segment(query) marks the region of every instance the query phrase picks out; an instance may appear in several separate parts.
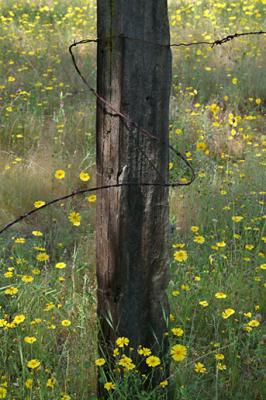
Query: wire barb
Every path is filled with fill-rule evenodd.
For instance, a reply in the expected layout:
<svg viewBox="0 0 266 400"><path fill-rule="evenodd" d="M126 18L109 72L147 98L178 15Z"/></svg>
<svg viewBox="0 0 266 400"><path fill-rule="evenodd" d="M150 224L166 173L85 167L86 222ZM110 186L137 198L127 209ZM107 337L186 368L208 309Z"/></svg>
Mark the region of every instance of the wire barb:
<svg viewBox="0 0 266 400"><path fill-rule="evenodd" d="M233 40L233 39L245 36L254 35L262 35L266 34L266 31L256 31L246 32L231 34L227 36L220 39L217 39L211 42L209 41L203 41L184 43L178 43L170 44L170 47L179 47L183 46L186 47L196 45L210 45L211 47L212 48L218 45L221 45L225 43Z"/></svg>

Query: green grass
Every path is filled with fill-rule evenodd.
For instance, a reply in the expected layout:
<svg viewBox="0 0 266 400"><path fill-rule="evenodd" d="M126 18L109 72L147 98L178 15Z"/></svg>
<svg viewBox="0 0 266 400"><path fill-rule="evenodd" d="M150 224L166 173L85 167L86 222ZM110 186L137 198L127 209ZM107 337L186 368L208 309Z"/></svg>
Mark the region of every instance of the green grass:
<svg viewBox="0 0 266 400"><path fill-rule="evenodd" d="M193 185L170 192L170 221L177 228L171 240L169 265L171 276L168 290L171 309L168 333L171 347L179 344L187 348L186 357L180 361L171 360L171 373L167 387L159 386L152 390L144 390L144 380L134 368L122 376L112 370L112 381L117 387L109 391L110 399L163 399L169 386L175 400L238 400L262 399L266 396L263 379L265 375L265 187L264 183L265 151L264 119L266 79L263 73L265 69L265 37L249 36L212 49L206 46L173 49L173 80L170 110L170 136L172 145L187 155L198 173ZM0 398L36 400L87 400L95 398L97 346L96 337L95 228L95 202L79 197L42 210L0 236ZM46 201L92 184L95 178L95 100L82 85L71 64L67 47L75 40L96 36L96 1L4 1L0 1L0 182L0 222L1 226L32 208L36 200ZM263 29L265 0L216 3L212 0L193 1L183 0L169 4L172 43L196 40L212 40L233 33ZM94 87L96 77L95 44L77 50L79 64ZM170 156L171 178L188 178L183 164ZM75 227L68 218L73 211L80 213L82 223ZM65 170L65 179L59 180L53 176L58 169ZM29 360L39 360L40 366L33 369L26 366ZM84 170L92 177L88 182L82 181L79 176ZM41 261L36 258L38 254L48 254L49 260ZM24 337L35 337L36 341L30 345ZM227 319L224 313L227 308L234 311ZM65 268L55 268L60 261L66 264ZM119 348L118 364L124 350ZM102 378L105 383L104 368L98 367L102 372ZM42 236L36 236L35 230L42 232Z"/></svg>

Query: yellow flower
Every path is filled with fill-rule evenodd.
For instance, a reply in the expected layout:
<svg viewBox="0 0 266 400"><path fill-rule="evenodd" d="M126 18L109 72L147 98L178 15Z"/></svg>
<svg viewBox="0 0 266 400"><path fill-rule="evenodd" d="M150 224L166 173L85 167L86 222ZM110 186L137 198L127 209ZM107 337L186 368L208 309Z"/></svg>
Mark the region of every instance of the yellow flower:
<svg viewBox="0 0 266 400"><path fill-rule="evenodd" d="M248 318L251 318L252 317L252 313L250 312L246 312L248 313L244 313L244 316Z"/></svg>
<svg viewBox="0 0 266 400"><path fill-rule="evenodd" d="M175 297L179 295L181 293L177 290L173 290L175 291L172 291L172 295Z"/></svg>
<svg viewBox="0 0 266 400"><path fill-rule="evenodd" d="M16 315L13 320L13 323L17 324L17 325L23 322L24 322L25 318L26 319L25 315L21 314L20 315Z"/></svg>
<svg viewBox="0 0 266 400"><path fill-rule="evenodd" d="M104 388L108 391L113 390L117 387L116 386L113 382L106 382L104 385Z"/></svg>
<svg viewBox="0 0 266 400"><path fill-rule="evenodd" d="M13 271L6 271L4 274L4 275L6 278L10 278L13 277L14 274Z"/></svg>
<svg viewBox="0 0 266 400"><path fill-rule="evenodd" d="M183 250L179 250L174 253L174 257L176 261L181 262L186 261L188 257L187 251Z"/></svg>
<svg viewBox="0 0 266 400"><path fill-rule="evenodd" d="M28 361L27 364L28 368L33 369L35 369L39 367L41 363L40 362L38 359L32 359Z"/></svg>
<svg viewBox="0 0 266 400"><path fill-rule="evenodd" d="M28 275L23 275L21 279L24 283L29 283L33 281L34 279L32 276Z"/></svg>
<svg viewBox="0 0 266 400"><path fill-rule="evenodd" d="M116 344L117 346L121 348L125 347L123 346L128 346L129 342L129 339L125 337L119 337L118 339L117 337Z"/></svg>
<svg viewBox="0 0 266 400"><path fill-rule="evenodd" d="M15 243L19 244L23 244L27 241L26 240L25 238L16 238L15 241Z"/></svg>
<svg viewBox="0 0 266 400"><path fill-rule="evenodd" d="M205 300L201 300L203 301L199 301L199 305L203 306L201 307L206 307L210 304Z"/></svg>
<svg viewBox="0 0 266 400"><path fill-rule="evenodd" d="M169 318L170 321L174 321L175 319L174 315L170 313Z"/></svg>
<svg viewBox="0 0 266 400"><path fill-rule="evenodd" d="M8 321L5 325L6 330L7 329L11 329L16 328L16 324L14 322L8 323Z"/></svg>
<svg viewBox="0 0 266 400"><path fill-rule="evenodd" d="M36 259L39 261L45 261L49 260L49 255L47 253L43 252L41 253L40 253L36 255Z"/></svg>
<svg viewBox="0 0 266 400"><path fill-rule="evenodd" d="M33 344L37 340L35 336L27 336L25 337L24 338L24 342L29 344Z"/></svg>
<svg viewBox="0 0 266 400"><path fill-rule="evenodd" d="M182 134L182 130L179 128L178 127L175 131L176 134L178 135Z"/></svg>
<svg viewBox="0 0 266 400"><path fill-rule="evenodd" d="M247 325L250 327L256 327L260 325L260 322L258 320L254 319L250 321L249 321Z"/></svg>
<svg viewBox="0 0 266 400"><path fill-rule="evenodd" d="M113 351L113 356L116 357L119 355L119 349L117 348L116 347Z"/></svg>
<svg viewBox="0 0 266 400"><path fill-rule="evenodd" d="M44 309L44 311L49 311L55 307L54 303L50 302L51 303L47 303Z"/></svg>
<svg viewBox="0 0 266 400"><path fill-rule="evenodd" d="M166 380L160 382L160 386L163 388L167 386L168 385L168 381Z"/></svg>
<svg viewBox="0 0 266 400"><path fill-rule="evenodd" d="M193 233L197 233L199 231L199 227L197 226L191 226L191 230Z"/></svg>
<svg viewBox="0 0 266 400"><path fill-rule="evenodd" d="M31 320L31 325L36 325L41 323L42 321L43 320L39 318L35 318L32 322Z"/></svg>
<svg viewBox="0 0 266 400"><path fill-rule="evenodd" d="M56 262L55 268L60 269L64 269L66 266L67 265L63 262L58 262L57 264Z"/></svg>
<svg viewBox="0 0 266 400"><path fill-rule="evenodd" d="M238 123L236 118L233 114L229 114L229 116L228 120L230 125L234 127L237 127Z"/></svg>
<svg viewBox="0 0 266 400"><path fill-rule="evenodd" d="M235 85L237 85L238 81L238 79L237 78L233 78L232 80L232 84Z"/></svg>
<svg viewBox="0 0 266 400"><path fill-rule="evenodd" d="M138 354L145 356L147 356L151 355L151 350L149 348L143 347L140 346L138 349Z"/></svg>
<svg viewBox="0 0 266 400"><path fill-rule="evenodd" d="M187 348L185 346L178 344L176 345L174 345L171 349L171 355L174 360L178 362L179 362L185 359L187 355Z"/></svg>
<svg viewBox="0 0 266 400"><path fill-rule="evenodd" d="M0 399L5 399L7 395L7 389L3 387L0 387Z"/></svg>
<svg viewBox="0 0 266 400"><path fill-rule="evenodd" d="M15 77L11 76L8 77L8 82L13 82L17 79Z"/></svg>
<svg viewBox="0 0 266 400"><path fill-rule="evenodd" d="M183 243L176 243L171 246L174 248L184 248L185 246L185 244Z"/></svg>
<svg viewBox="0 0 266 400"><path fill-rule="evenodd" d="M244 330L247 332L251 332L252 331L252 327L250 327L246 324L245 326L244 324Z"/></svg>
<svg viewBox="0 0 266 400"><path fill-rule="evenodd" d="M32 235L35 236L43 236L42 232L40 231L32 231Z"/></svg>
<svg viewBox="0 0 266 400"><path fill-rule="evenodd" d="M244 218L241 216L232 216L232 221L237 223L238 222L239 222Z"/></svg>
<svg viewBox="0 0 266 400"><path fill-rule="evenodd" d="M59 400L71 400L71 398L68 394L62 393L61 395L61 399Z"/></svg>
<svg viewBox="0 0 266 400"><path fill-rule="evenodd" d="M235 313L235 310L230 308L226 309L222 312L222 317L225 319L229 318L229 317Z"/></svg>
<svg viewBox="0 0 266 400"><path fill-rule="evenodd" d="M227 295L225 293L221 292L217 292L216 294L215 292L215 297L218 299L223 299L227 297Z"/></svg>
<svg viewBox="0 0 266 400"><path fill-rule="evenodd" d="M224 359L224 355L222 353L219 353L215 354L215 359L218 360L223 360Z"/></svg>
<svg viewBox="0 0 266 400"><path fill-rule="evenodd" d="M222 371L225 370L226 370L226 365L219 362L218 362L216 366L217 369Z"/></svg>
<svg viewBox="0 0 266 400"><path fill-rule="evenodd" d="M40 269L36 268L34 268L33 267L32 272L34 275L39 275L41 273Z"/></svg>
<svg viewBox="0 0 266 400"><path fill-rule="evenodd" d="M172 170L174 165L172 162L171 163L170 161L168 166L169 170Z"/></svg>
<svg viewBox="0 0 266 400"><path fill-rule="evenodd" d="M196 149L199 151L204 151L205 150L207 146L206 147L206 143L202 142L198 142L196 146Z"/></svg>
<svg viewBox="0 0 266 400"><path fill-rule="evenodd" d="M181 287L181 289L185 291L189 291L190 289L189 285L185 284L182 284Z"/></svg>
<svg viewBox="0 0 266 400"><path fill-rule="evenodd" d="M25 386L29 389L31 389L33 385L33 379L30 379L30 378L25 381Z"/></svg>
<svg viewBox="0 0 266 400"><path fill-rule="evenodd" d="M18 289L14 287L9 287L11 288L7 288L4 292L6 294L10 295L14 295L18 293Z"/></svg>
<svg viewBox="0 0 266 400"><path fill-rule="evenodd" d="M62 320L61 323L61 325L66 327L71 325L71 321L66 319L67 320Z"/></svg>
<svg viewBox="0 0 266 400"><path fill-rule="evenodd" d="M196 373L200 373L202 374L207 372L207 370L203 363L199 362L198 362L194 364L194 369Z"/></svg>
<svg viewBox="0 0 266 400"><path fill-rule="evenodd" d="M99 358L95 360L95 365L98 366L103 366L106 362L104 358Z"/></svg>
<svg viewBox="0 0 266 400"><path fill-rule="evenodd" d="M146 364L150 367L155 367L161 364L160 358L156 356L150 355L152 356L149 356L146 360Z"/></svg>
<svg viewBox="0 0 266 400"><path fill-rule="evenodd" d="M250 251L254 249L254 245L250 244L246 244L245 246L245 250L246 249Z"/></svg>
<svg viewBox="0 0 266 400"><path fill-rule="evenodd" d="M90 180L90 175L86 172L81 172L79 176L81 181L88 182L86 181Z"/></svg>
<svg viewBox="0 0 266 400"><path fill-rule="evenodd" d="M266 263L260 265L260 269L265 270L266 270Z"/></svg>
<svg viewBox="0 0 266 400"><path fill-rule="evenodd" d="M59 179L60 180L65 178L65 171L61 169L57 170L56 170L54 175L56 179Z"/></svg>
<svg viewBox="0 0 266 400"><path fill-rule="evenodd" d="M257 105L261 104L261 102L262 102L260 98L256 98L255 102L256 102Z"/></svg>
<svg viewBox="0 0 266 400"><path fill-rule="evenodd" d="M195 236L194 239L195 244L196 243L203 244L205 242L205 238L202 236Z"/></svg>
<svg viewBox="0 0 266 400"><path fill-rule="evenodd" d="M68 218L73 225L76 226L80 226L81 217L79 213L77 212L72 212L68 217Z"/></svg>
<svg viewBox="0 0 266 400"><path fill-rule="evenodd" d="M173 334L174 335L180 337L184 334L184 332L182 328L178 327L175 327L171 329L171 330Z"/></svg>
<svg viewBox="0 0 266 400"><path fill-rule="evenodd" d="M50 377L47 381L47 382L46 386L52 388L54 387L56 383L56 380L53 376L51 379Z"/></svg>
<svg viewBox="0 0 266 400"><path fill-rule="evenodd" d="M94 203L96 200L96 195L91 195L87 197L87 201L90 203Z"/></svg>
<svg viewBox="0 0 266 400"><path fill-rule="evenodd" d="M40 201L35 201L34 204L35 209L36 208L40 208L46 204L44 201L38 200Z"/></svg>
<svg viewBox="0 0 266 400"><path fill-rule="evenodd" d="M7 321L4 319L0 319L0 327L3 327L7 325Z"/></svg>
<svg viewBox="0 0 266 400"><path fill-rule="evenodd" d="M226 246L226 243L223 241L219 242L217 242L216 245L218 248L221 248Z"/></svg>
<svg viewBox="0 0 266 400"><path fill-rule="evenodd" d="M123 367L127 370L130 370L135 368L135 364L133 362L131 358L124 355L121 356L123 357L119 360L118 364Z"/></svg>

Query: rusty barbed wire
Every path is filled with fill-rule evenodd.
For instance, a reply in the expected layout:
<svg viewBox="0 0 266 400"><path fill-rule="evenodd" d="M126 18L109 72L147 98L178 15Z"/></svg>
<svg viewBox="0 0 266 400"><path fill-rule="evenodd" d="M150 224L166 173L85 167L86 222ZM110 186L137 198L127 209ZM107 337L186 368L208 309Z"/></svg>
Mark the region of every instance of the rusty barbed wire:
<svg viewBox="0 0 266 400"><path fill-rule="evenodd" d="M170 144L166 143L147 130L139 126L126 115L117 110L92 87L88 83L86 79L81 72L76 62L72 49L77 46L89 43L97 43L100 39L84 39L69 45L69 51L76 71L83 82L99 101L113 111L115 116L119 116L126 123L126 127L130 129L133 127L152 140L156 140L169 147L177 156L183 160L186 165L190 170L192 175L190 181L186 182L162 183L136 182L130 182L118 183L110 185L96 186L96 187L75 191L71 193L51 200L46 203L39 208L35 208L27 212L5 225L0 231L0 235L9 228L31 215L51 205L63 200L86 193L132 185L133 186L151 186L166 187L189 186L195 179L195 173L193 167L183 154L174 149ZM229 35L220 39L217 39L211 42L207 41L203 41L183 43L163 44L145 40L144 39L131 37L124 35L118 35L129 40L140 41L158 46L169 47L185 47L197 45L209 45L213 48L215 46L222 45L237 38L250 35L265 35L266 31L261 31L237 33Z"/></svg>
<svg viewBox="0 0 266 400"><path fill-rule="evenodd" d="M165 44L152 41L140 38L129 36L122 34L115 36L115 35L103 38L105 40L112 39L116 37L125 38L129 40L135 41L139 41L144 43L151 44L161 47L187 47L197 45L209 45L212 47L224 44L231 41L236 38L253 35L262 35L266 34L266 31L260 30L262 31L254 31L237 33L231 34L227 36L220 39L217 39L213 41L199 41L185 42ZM84 39L73 43L73 46L78 45L94 42L96 43L100 41L101 37L96 39Z"/></svg>

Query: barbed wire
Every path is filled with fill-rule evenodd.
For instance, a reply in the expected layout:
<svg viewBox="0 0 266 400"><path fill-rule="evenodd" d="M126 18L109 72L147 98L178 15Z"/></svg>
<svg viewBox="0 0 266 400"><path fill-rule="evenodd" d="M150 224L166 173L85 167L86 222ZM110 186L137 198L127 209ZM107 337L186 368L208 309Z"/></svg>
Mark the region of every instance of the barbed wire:
<svg viewBox="0 0 266 400"><path fill-rule="evenodd" d="M266 31L260 30L262 31L254 31L238 33L231 34L224 37L220 39L217 39L213 41L199 41L185 42L165 44L152 41L141 38L135 37L130 36L122 34L118 35L112 35L103 39L99 38L95 39L84 39L73 43L73 46L80 45L88 43L93 43L91 42L97 43L101 40L108 40L116 38L125 38L129 40L135 41L139 41L144 43L151 44L161 47L187 47L197 45L208 45L212 47L224 44L227 42L231 41L236 38L253 35L262 35L266 34Z"/></svg>
<svg viewBox="0 0 266 400"><path fill-rule="evenodd" d="M233 39L245 36L254 35L262 35L266 34L266 31L255 31L239 33L231 34L227 36L220 39L217 39L211 42L207 41L203 41L186 43L178 43L170 44L170 47L178 47L183 46L188 47L186 46L201 45L210 45L213 49L213 47L224 44L233 40Z"/></svg>
<svg viewBox="0 0 266 400"><path fill-rule="evenodd" d="M14 225L33 214L49 206L58 202L81 194L114 188L119 188L131 185L132 186L145 186L166 187L189 186L195 179L195 172L192 166L185 156L168 143L160 139L149 131L141 127L127 115L116 109L92 87L89 84L77 65L76 59L73 53L72 49L77 46L90 43L97 43L102 39L98 38L99 39L84 39L74 43L69 46L69 50L74 67L82 81L98 100L113 112L114 116L118 116L124 121L127 128L128 129L136 128L136 130L151 140L155 140L161 144L166 145L171 150L182 160L189 169L191 173L191 179L186 182L161 183L141 182L125 182L108 185L99 186L75 191L71 193L51 200L40 207L31 210L18 217L4 226L0 231L0 235ZM266 31L261 31L237 33L212 41L203 41L183 43L163 44L145 40L145 39L131 37L124 35L119 35L118 37L152 44L158 46L169 47L185 47L197 45L209 45L213 48L215 46L222 45L237 38L250 35L265 35ZM108 38L103 39L107 40Z"/></svg>

